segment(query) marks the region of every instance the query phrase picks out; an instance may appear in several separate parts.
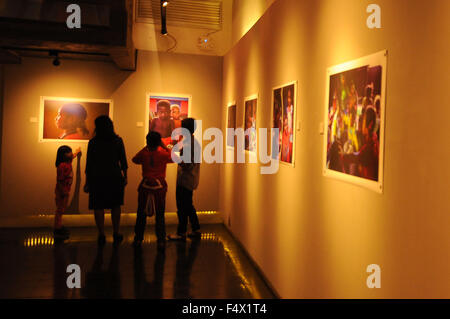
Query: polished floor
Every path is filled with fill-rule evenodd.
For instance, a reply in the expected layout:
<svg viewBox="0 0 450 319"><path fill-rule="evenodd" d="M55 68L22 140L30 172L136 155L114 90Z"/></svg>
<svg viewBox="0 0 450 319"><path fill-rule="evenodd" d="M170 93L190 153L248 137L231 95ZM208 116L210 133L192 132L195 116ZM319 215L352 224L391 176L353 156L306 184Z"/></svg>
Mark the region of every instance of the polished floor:
<svg viewBox="0 0 450 319"><path fill-rule="evenodd" d="M202 229L203 234L200 240L188 240L184 243L176 242L168 242L165 251L158 251L152 226L147 227L147 232L142 248L133 248L133 227L122 228L125 238L122 244L116 248L112 245L111 238L107 238L107 244L102 248L97 245L96 229L92 227L78 228L71 228L71 238L63 244L54 244L51 229L0 229L0 298L163 298L271 298L275 297L251 263L223 225L204 225ZM81 288L68 289L66 282L68 277L67 268L69 264L78 264L81 270ZM167 228L168 234L176 230L171 224ZM110 228L106 234L112 234Z"/></svg>

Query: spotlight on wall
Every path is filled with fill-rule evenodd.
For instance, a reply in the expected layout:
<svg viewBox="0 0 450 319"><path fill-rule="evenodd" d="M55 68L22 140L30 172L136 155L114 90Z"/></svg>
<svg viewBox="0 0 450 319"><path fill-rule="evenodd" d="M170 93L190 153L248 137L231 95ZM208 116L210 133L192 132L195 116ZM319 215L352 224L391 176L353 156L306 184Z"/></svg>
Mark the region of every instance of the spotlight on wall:
<svg viewBox="0 0 450 319"><path fill-rule="evenodd" d="M52 57L54 57L54 59L52 63L56 67L60 65L60 59L59 61L58 51L54 50L50 50L49 52L49 56Z"/></svg>
<svg viewBox="0 0 450 319"><path fill-rule="evenodd" d="M167 35L168 31L167 33L166 18L166 8L168 4L168 1L161 0L161 34L163 35Z"/></svg>

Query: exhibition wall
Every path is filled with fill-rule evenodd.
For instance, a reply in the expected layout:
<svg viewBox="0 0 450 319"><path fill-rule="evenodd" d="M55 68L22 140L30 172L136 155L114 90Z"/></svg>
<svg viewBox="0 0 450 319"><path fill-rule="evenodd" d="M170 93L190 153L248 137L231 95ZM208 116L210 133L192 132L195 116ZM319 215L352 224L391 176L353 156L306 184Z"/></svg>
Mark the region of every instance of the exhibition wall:
<svg viewBox="0 0 450 319"><path fill-rule="evenodd" d="M240 0L232 0L232 14L231 41L232 47L246 34L265 12L275 0L254 0L250 1Z"/></svg>
<svg viewBox="0 0 450 319"><path fill-rule="evenodd" d="M260 175L260 164L224 164L221 168L220 207L225 223L250 254L282 298L450 298L450 235L448 231L450 204L446 199L450 188L450 157L448 121L450 117L449 98L450 43L447 38L450 31L447 14L450 10L450 1L376 0L381 9L381 29L369 29L366 25L368 1L352 0L279 0L274 2L261 18L224 58L223 76L222 127L226 128L227 106L235 101L237 106L237 127L243 127L245 97L258 93L257 127L271 128L272 88L298 80L295 155L295 166L280 165L277 175ZM378 52L387 49L387 72L383 193L379 193L363 187L323 176L323 137L320 133L324 120L327 68ZM381 289L367 288L367 265L376 264L381 267Z"/></svg>
<svg viewBox="0 0 450 319"><path fill-rule="evenodd" d="M116 131L124 140L129 167L123 212L136 212L137 204L137 188L141 178L141 168L131 162L131 158L145 145L146 93L184 94L192 96L191 116L203 120L203 128L221 126L220 110L222 83L222 58L194 55L148 52L139 52L137 70L133 72L120 71L114 64L105 62L62 60L60 67L53 67L51 59L23 58L21 65L5 65L5 78L1 156L1 195L0 218L8 218L53 213L55 209L54 194L56 179L55 161L57 148L61 145L67 144L73 148L81 147L83 154L79 168L81 172L81 190L79 190L79 213L88 213L88 195L83 192L87 142L61 141L39 143L40 96L92 99L111 99L113 103L113 119ZM219 167L215 165L203 165L201 173L200 185L194 200L199 211L218 209L218 189ZM168 190L166 212L176 212L175 197L176 164L170 164L167 169ZM75 179L71 196L77 191ZM77 158L73 163L76 177L77 165Z"/></svg>

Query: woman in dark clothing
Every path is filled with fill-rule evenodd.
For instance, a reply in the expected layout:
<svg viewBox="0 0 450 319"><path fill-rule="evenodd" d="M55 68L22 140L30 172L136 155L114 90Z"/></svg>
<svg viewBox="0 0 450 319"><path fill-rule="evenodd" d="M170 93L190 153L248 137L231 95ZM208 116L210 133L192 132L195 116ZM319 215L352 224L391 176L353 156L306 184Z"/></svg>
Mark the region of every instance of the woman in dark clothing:
<svg viewBox="0 0 450 319"><path fill-rule="evenodd" d="M85 191L89 193L89 209L94 210L96 223L99 233L98 241L100 245L105 243L104 226L104 209L111 209L111 216L113 228L113 235L114 243L119 243L123 240L123 236L119 232L121 208L120 207L124 201L124 188L127 183L127 170L128 166L123 141L114 131L113 123L108 116L99 116L95 121L95 136L89 141L87 153L86 172L86 180Z"/></svg>

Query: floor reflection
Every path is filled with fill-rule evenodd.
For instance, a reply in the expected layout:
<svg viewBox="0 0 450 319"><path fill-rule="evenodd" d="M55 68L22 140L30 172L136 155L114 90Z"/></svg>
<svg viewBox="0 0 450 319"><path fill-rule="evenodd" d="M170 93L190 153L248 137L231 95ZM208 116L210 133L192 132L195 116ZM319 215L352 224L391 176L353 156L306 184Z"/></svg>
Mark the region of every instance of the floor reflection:
<svg viewBox="0 0 450 319"><path fill-rule="evenodd" d="M113 246L109 263L106 268L104 265L104 255L105 245L98 245L97 249L97 253L90 271L86 273L86 278L84 288L82 288L82 296L88 298L121 298L121 278L119 268L119 247Z"/></svg>
<svg viewBox="0 0 450 319"><path fill-rule="evenodd" d="M154 271L153 280L149 281L148 282L145 270L144 253L142 247L134 247L134 284L135 298L140 299L146 298L153 299L159 299L163 298L164 267L165 263L165 250L157 250L157 251L154 263Z"/></svg>
<svg viewBox="0 0 450 319"><path fill-rule="evenodd" d="M191 279L191 274L195 259L197 255L198 249L200 243L200 239L193 239L190 243L182 242L176 242L176 250L177 254L176 267L176 273L174 282L173 293L173 298L177 299L180 298L194 298L190 295Z"/></svg>
<svg viewBox="0 0 450 319"><path fill-rule="evenodd" d="M52 298L61 299L84 298L149 298L153 299L170 298L274 298L273 294L246 256L222 225L204 225L201 239L178 242L168 242L165 251L158 250L152 227L148 227L142 247L136 248L132 245L133 231L131 227L122 229L126 239L119 247L113 246L109 237L106 246L98 246L96 240L96 230L92 228L72 228L70 241L57 244L53 242L50 229L0 229L0 253L3 257L0 263L0 298ZM81 267L82 289L69 289L66 282L68 275L66 267L71 264L77 264ZM167 226L168 233L175 231L175 226Z"/></svg>

